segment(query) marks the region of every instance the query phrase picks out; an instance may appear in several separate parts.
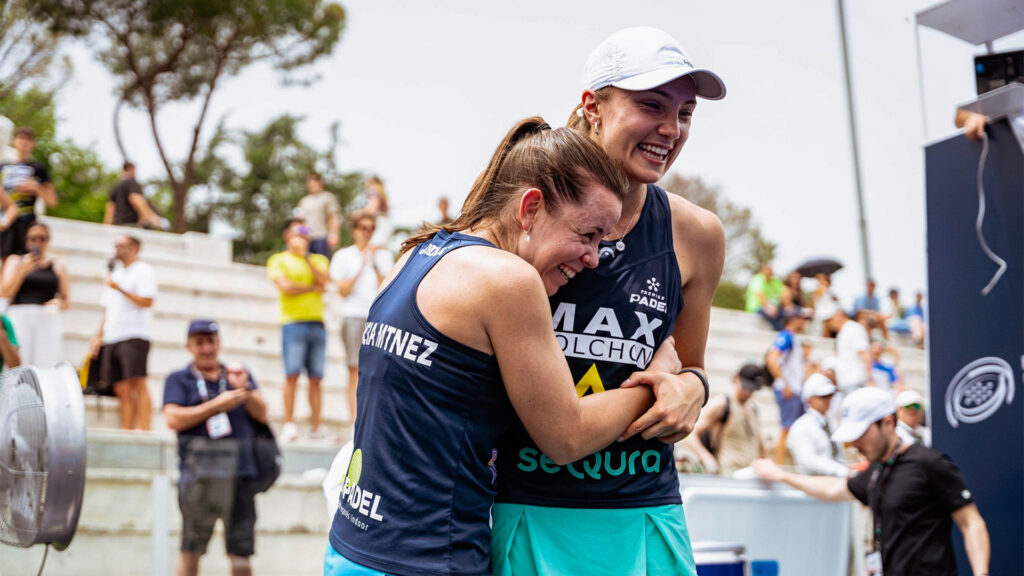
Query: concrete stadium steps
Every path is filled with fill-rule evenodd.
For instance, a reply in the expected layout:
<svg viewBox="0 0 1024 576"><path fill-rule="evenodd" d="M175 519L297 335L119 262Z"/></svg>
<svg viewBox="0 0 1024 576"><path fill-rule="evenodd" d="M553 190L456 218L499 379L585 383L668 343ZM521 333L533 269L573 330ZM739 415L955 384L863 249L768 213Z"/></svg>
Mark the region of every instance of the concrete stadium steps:
<svg viewBox="0 0 1024 576"><path fill-rule="evenodd" d="M152 533L155 518L153 480L160 475L170 476L171 488L165 511L169 535L164 552L168 561L168 573L173 575L181 533L181 521L175 485L177 462L175 437L169 434L90 431L88 441L88 468L83 508L76 536L67 550L50 554L47 563L48 570L83 575L135 575L151 573ZM316 468L328 468L339 446L294 444L281 446L285 462L283 475L269 492L257 496L256 554L252 560L255 574L312 574L322 572L322 559L327 540L329 520L320 484L322 476L304 477L303 472ZM42 547L24 550L0 546L0 565L4 575L35 574L42 556ZM230 573L223 549L223 528L219 524L202 564L203 573Z"/></svg>
<svg viewBox="0 0 1024 576"><path fill-rule="evenodd" d="M133 227L113 226L105 226L95 223L47 216L42 219L52 228L51 241L51 248L80 247L109 255L113 255L113 244L116 238L128 234L138 237L142 243L144 249L150 256L185 257L210 263L230 264L232 260L232 250L230 241L191 231L180 235L167 232L145 230Z"/></svg>

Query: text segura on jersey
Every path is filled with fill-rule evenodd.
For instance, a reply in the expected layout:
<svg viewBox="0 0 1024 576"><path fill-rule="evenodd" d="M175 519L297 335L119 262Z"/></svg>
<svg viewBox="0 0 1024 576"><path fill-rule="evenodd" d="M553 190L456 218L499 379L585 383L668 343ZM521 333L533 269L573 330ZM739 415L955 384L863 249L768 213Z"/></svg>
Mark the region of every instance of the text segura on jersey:
<svg viewBox="0 0 1024 576"><path fill-rule="evenodd" d="M623 240L626 249L619 253L612 242L602 242L600 266L582 271L550 298L555 335L565 354L580 396L616 388L632 373L646 368L660 344L672 333L678 315L683 306L680 274L673 247L671 217L666 191L651 184L638 223ZM624 508L681 503L672 447L657 440L645 441L638 435L624 442L615 442L606 448L566 466L558 466L542 454L518 420L499 440L499 483L497 501L529 505L576 508Z"/></svg>
<svg viewBox="0 0 1024 576"><path fill-rule="evenodd" d="M353 455L329 539L334 549L353 562L386 573L425 575L456 574L489 575L490 549L489 513L495 492L496 436L508 426L514 416L495 357L458 343L438 331L427 321L416 304L416 291L423 277L444 255L464 246L494 246L484 240L457 233L440 232L430 241L417 246L401 271L371 306L359 355L358 414L355 425Z"/></svg>

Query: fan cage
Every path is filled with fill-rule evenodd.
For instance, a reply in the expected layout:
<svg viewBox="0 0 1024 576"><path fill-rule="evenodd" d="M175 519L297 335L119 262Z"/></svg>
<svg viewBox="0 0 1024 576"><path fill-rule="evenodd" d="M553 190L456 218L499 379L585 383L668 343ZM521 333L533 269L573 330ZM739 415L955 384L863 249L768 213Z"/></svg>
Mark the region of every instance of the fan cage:
<svg viewBox="0 0 1024 576"><path fill-rule="evenodd" d="M38 536L47 499L48 455L46 439L46 418L40 385L33 371L26 367L6 370L0 378L0 542L21 547L31 546Z"/></svg>

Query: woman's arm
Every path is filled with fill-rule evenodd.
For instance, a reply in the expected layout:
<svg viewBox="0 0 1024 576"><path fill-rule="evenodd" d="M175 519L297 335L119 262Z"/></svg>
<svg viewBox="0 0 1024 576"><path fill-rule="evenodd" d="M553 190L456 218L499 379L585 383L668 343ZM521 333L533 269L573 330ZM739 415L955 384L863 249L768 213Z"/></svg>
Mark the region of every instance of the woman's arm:
<svg viewBox="0 0 1024 576"><path fill-rule="evenodd" d="M618 438L630 423L648 408L652 397L648 387L611 390L578 398L572 375L552 330L551 313L546 292L536 270L523 262L521 266L506 267L499 273L493 274L482 290L491 297L480 301L489 304L479 311L488 337L500 367L505 386L512 404L528 432L543 452L557 464L562 465L586 456L610 444Z"/></svg>
<svg viewBox="0 0 1024 576"><path fill-rule="evenodd" d="M66 310L69 306L69 276L66 267L63 262L54 262L54 271L58 279L58 290L57 295L59 299L58 304L61 310Z"/></svg>
<svg viewBox="0 0 1024 576"><path fill-rule="evenodd" d="M2 270L2 281L0 281L0 294L3 298L12 299L17 293L27 273L23 272L21 264L23 257L19 255L10 255L4 262Z"/></svg>

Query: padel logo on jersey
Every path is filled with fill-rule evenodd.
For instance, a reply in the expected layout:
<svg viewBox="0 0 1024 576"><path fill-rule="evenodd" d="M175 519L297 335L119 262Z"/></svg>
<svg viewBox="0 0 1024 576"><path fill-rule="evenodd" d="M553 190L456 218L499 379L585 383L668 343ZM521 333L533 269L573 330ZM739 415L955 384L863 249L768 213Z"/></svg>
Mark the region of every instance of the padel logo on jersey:
<svg viewBox="0 0 1024 576"><path fill-rule="evenodd" d="M654 331L663 324L662 320L656 318L652 320L643 312L633 311L636 321L628 317L621 322L613 308L599 307L580 333L573 332L577 327L576 316L576 304L561 302L553 314L553 325L557 341L566 356L591 360L601 360L624 364L632 364L643 370L653 357L656 339ZM627 326L637 325L632 335L625 339L622 327L626 321L630 322Z"/></svg>
<svg viewBox="0 0 1024 576"><path fill-rule="evenodd" d="M985 357L976 360L963 367L950 382L946 390L945 403L947 420L954 429L961 423L971 424L981 422L992 416L1003 404L1008 405L1012 403L1015 392L1014 373L1009 363L998 357Z"/></svg>
<svg viewBox="0 0 1024 576"><path fill-rule="evenodd" d="M377 522L383 521L383 516L378 512L381 501L381 496L359 487L362 469L362 449L356 449L352 454L347 474L344 481L342 493L342 504L339 508L339 512L357 527L365 531L369 526L364 519L368 519Z"/></svg>
<svg viewBox="0 0 1024 576"><path fill-rule="evenodd" d="M646 288L637 293L630 294L629 301L632 304L638 304L641 306L650 308L663 313L666 311L667 304L665 296L659 293L661 285L656 277L651 277L646 282Z"/></svg>

